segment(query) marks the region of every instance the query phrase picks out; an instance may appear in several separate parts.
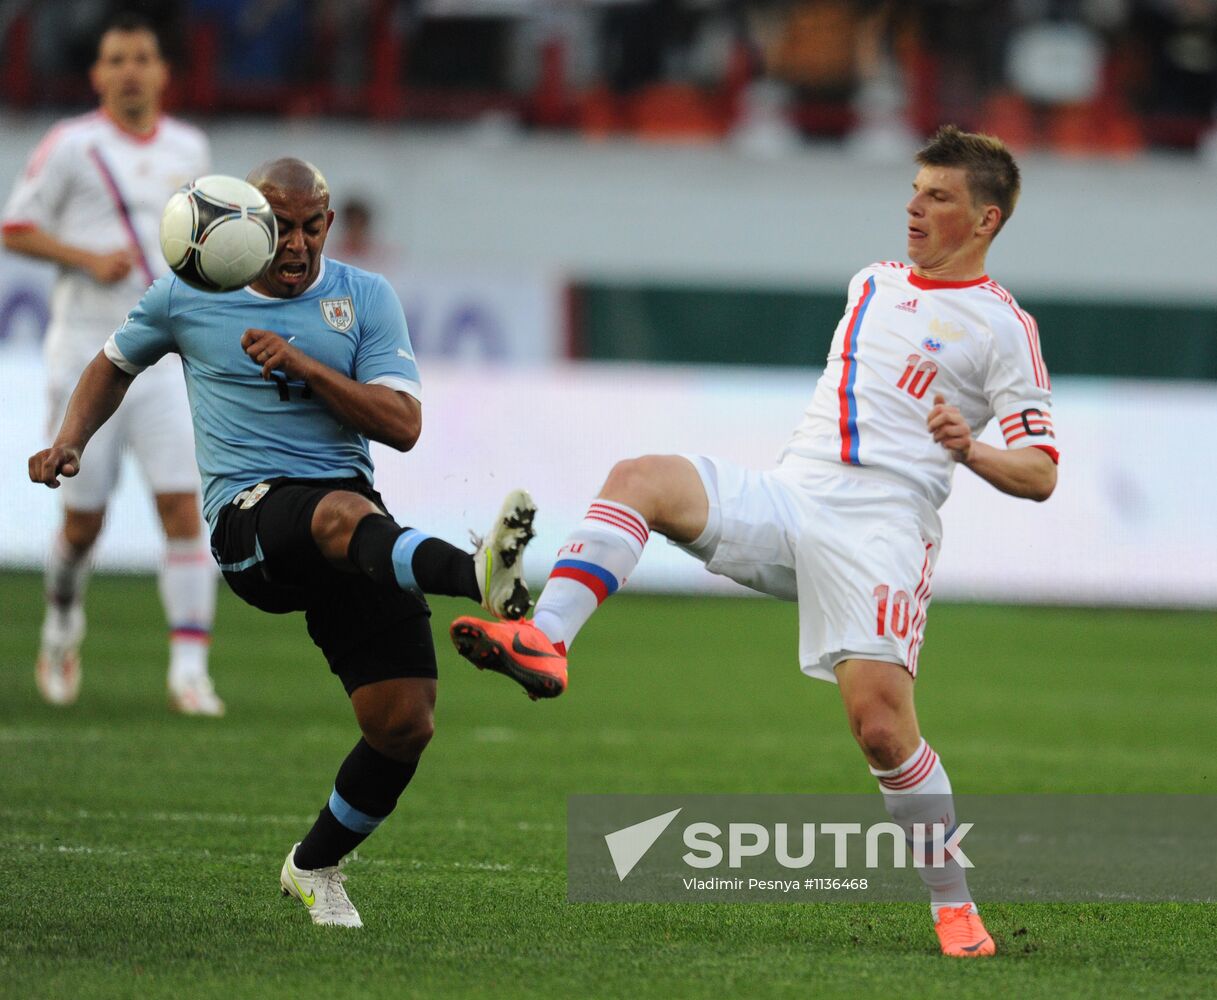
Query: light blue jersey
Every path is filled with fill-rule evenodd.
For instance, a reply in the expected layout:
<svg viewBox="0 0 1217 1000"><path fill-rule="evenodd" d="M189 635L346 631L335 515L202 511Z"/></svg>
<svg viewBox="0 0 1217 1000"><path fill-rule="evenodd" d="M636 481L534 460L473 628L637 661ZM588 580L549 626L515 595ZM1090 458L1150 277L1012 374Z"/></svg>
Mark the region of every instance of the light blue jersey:
<svg viewBox="0 0 1217 1000"><path fill-rule="evenodd" d="M362 477L371 484L374 472L366 437L343 424L299 381L289 381L279 372L268 382L261 377L261 368L241 347L241 338L250 327L275 331L298 349L357 382L387 386L421 399L419 375L400 302L384 278L323 256L317 281L298 298L271 298L246 289L221 294L197 291L171 275L156 280L106 346L106 356L121 369L135 375L171 351L181 355L194 422L197 460L204 488L204 515L213 528L220 508L242 490L272 477L319 478Z"/></svg>

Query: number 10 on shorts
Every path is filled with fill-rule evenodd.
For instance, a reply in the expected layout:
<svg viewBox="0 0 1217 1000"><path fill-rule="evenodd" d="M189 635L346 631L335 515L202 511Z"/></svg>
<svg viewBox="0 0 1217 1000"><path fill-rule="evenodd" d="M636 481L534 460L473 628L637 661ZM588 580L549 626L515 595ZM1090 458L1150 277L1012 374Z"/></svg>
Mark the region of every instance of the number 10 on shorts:
<svg viewBox="0 0 1217 1000"><path fill-rule="evenodd" d="M896 591L893 597L887 584L880 584L874 588L873 595L877 602L876 615L876 635L885 636L889 625L892 633L897 639L904 639L908 633L911 619L909 594L903 590Z"/></svg>

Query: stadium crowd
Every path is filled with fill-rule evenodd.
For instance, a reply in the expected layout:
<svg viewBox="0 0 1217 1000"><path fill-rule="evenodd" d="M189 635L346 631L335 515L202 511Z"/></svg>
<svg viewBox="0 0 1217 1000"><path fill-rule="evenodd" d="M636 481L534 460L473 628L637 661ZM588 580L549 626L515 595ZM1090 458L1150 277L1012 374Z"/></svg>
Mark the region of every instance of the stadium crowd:
<svg viewBox="0 0 1217 1000"><path fill-rule="evenodd" d="M1045 147L1076 154L1133 155L1145 149L1211 150L1217 87L1217 0L925 0L913 5L881 0L447 0L318 0L190 0L139 2L9 0L0 4L0 106L13 110L69 107L89 100L83 82L98 26L117 9L137 9L157 22L178 74L170 104L192 115L259 113L368 117L393 121L492 120L509 126L688 141L735 140L764 153L812 139L848 140L864 152L904 156L910 143L945 119L1001 134L1017 149Z"/></svg>

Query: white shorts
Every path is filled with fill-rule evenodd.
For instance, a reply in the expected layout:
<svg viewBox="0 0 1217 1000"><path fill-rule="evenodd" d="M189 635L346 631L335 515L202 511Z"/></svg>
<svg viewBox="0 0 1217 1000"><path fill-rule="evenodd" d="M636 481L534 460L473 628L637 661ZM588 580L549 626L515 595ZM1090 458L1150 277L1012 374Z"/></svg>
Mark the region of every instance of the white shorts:
<svg viewBox="0 0 1217 1000"><path fill-rule="evenodd" d="M701 456L685 456L696 466L710 500L710 517L704 534L684 549L706 562L707 569L758 591L799 603L799 658L803 673L835 683L834 666L847 659L862 658L900 663L915 677L931 593L931 578L941 539L941 525L934 507L911 485L878 470L852 469L830 463L802 461L759 472L722 460Z"/></svg>
<svg viewBox="0 0 1217 1000"><path fill-rule="evenodd" d="M75 477L61 479L60 494L64 507L83 512L103 511L117 483L125 450L130 449L152 494L199 492L200 482L196 462L191 414L179 358L174 355L166 358L136 377L115 414L90 440L83 455L80 470ZM49 436L56 435L79 377L78 372L52 372L48 385Z"/></svg>

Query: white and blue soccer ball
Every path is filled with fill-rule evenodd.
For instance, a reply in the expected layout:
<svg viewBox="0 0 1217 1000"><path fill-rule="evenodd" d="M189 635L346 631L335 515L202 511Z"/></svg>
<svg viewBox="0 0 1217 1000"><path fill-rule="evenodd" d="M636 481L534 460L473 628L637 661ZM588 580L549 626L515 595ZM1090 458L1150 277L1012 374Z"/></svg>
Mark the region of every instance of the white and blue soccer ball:
<svg viewBox="0 0 1217 1000"><path fill-rule="evenodd" d="M262 192L243 180L225 175L207 175L193 181L175 193L165 206L160 227L160 243L165 260L176 275L189 285L205 291L224 292L242 288L260 277L274 257L277 244L277 226L273 212Z"/></svg>

